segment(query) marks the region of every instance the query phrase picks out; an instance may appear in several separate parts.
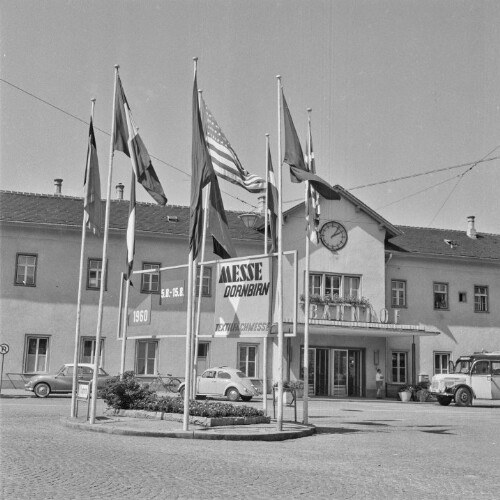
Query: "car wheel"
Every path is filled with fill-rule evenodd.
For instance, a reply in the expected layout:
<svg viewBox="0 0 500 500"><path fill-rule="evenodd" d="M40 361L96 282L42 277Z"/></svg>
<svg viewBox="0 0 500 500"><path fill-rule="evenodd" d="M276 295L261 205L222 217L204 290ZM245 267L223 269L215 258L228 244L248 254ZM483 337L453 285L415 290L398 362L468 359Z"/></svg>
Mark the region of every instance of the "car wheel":
<svg viewBox="0 0 500 500"><path fill-rule="evenodd" d="M242 401L247 402L251 401L252 397L253 396L241 396Z"/></svg>
<svg viewBox="0 0 500 500"><path fill-rule="evenodd" d="M471 392L466 388L462 387L457 390L457 391L455 395L455 402L457 406L471 406L472 402L472 397Z"/></svg>
<svg viewBox="0 0 500 500"><path fill-rule="evenodd" d="M437 400L440 405L443 406L447 406L451 404L452 398L451 397L437 396Z"/></svg>
<svg viewBox="0 0 500 500"><path fill-rule="evenodd" d="M45 383L40 383L35 386L34 391L35 395L40 398L44 398L48 397L51 391L49 385Z"/></svg>
<svg viewBox="0 0 500 500"><path fill-rule="evenodd" d="M240 398L240 394L237 389L233 388L230 388L227 392L226 394L227 398L231 401L236 401Z"/></svg>

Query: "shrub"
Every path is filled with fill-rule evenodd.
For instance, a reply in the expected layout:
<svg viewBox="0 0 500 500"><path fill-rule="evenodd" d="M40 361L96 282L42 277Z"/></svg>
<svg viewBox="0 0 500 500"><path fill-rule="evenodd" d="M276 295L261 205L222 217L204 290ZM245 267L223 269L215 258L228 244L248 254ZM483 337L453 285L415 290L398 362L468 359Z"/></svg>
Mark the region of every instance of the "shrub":
<svg viewBox="0 0 500 500"><path fill-rule="evenodd" d="M122 381L119 376L108 380L100 391L100 395L109 407L116 409L142 409L155 399L156 395L154 391L150 390L148 385L142 386L136 379L133 372L129 371L124 373Z"/></svg>
<svg viewBox="0 0 500 500"><path fill-rule="evenodd" d="M125 372L123 380L116 377L107 381L101 392L101 396L109 407L116 409L144 410L153 412L184 413L184 399L179 397L159 396L153 391L149 389L149 385L141 385L135 378L133 372ZM264 416L264 412L252 407L228 403L190 400L189 405L189 415L213 418L230 416L231 417Z"/></svg>

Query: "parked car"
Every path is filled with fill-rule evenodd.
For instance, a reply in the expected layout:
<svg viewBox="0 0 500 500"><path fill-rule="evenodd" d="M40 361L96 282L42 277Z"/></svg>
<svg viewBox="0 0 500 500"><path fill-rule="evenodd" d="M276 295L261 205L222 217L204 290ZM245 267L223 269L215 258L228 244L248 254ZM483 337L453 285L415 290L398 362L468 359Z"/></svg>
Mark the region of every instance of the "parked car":
<svg viewBox="0 0 500 500"><path fill-rule="evenodd" d="M447 407L453 400L457 406L471 406L473 399L488 400L500 400L500 352L477 352L471 355L459 357L455 364L450 362L449 373L433 376L430 389L431 394L436 396L439 404Z"/></svg>
<svg viewBox="0 0 500 500"><path fill-rule="evenodd" d="M244 401L249 401L260 392L256 384L241 371L230 367L222 366L206 369L201 376L197 376L196 391L196 397L202 396L203 397L226 397L231 401L238 401L240 398ZM185 383L182 383L179 387L179 394L184 398Z"/></svg>
<svg viewBox="0 0 500 500"><path fill-rule="evenodd" d="M71 393L72 389L74 368L74 364L65 364L54 374L46 374L36 375L29 380L25 385L25 390L32 392L38 397L43 398L47 397L52 393L62 394ZM82 363L78 365L78 381L91 381L93 378L94 368L93 364ZM102 387L107 379L112 377L104 370L99 367L98 378L98 388Z"/></svg>

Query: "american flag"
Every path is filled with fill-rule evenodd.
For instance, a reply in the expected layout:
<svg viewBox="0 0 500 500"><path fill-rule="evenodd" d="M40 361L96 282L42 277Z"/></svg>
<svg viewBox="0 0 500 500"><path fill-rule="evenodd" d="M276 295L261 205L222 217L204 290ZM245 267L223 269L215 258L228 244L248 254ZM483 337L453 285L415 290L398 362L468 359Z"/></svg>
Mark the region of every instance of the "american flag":
<svg viewBox="0 0 500 500"><path fill-rule="evenodd" d="M320 209L320 196L317 190L310 184L309 189L308 197L310 205L309 216L312 215L313 221L313 226L310 231L310 239L313 243L318 244L319 240ZM305 162L310 172L316 174L315 162L312 144L312 137L310 127L306 143L306 147Z"/></svg>
<svg viewBox="0 0 500 500"><path fill-rule="evenodd" d="M210 111L206 105L202 97L200 97L200 105L202 117L202 121L208 149L216 175L234 184L239 185L248 191L254 193L264 193L266 189L266 183L264 179L256 175L249 173L241 164L235 152Z"/></svg>

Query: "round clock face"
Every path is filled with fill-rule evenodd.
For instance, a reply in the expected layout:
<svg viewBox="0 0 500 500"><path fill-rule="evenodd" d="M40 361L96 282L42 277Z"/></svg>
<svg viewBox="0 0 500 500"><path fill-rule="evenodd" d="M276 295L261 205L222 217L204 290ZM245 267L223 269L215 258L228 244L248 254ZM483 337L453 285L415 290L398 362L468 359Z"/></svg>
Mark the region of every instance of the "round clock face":
<svg viewBox="0 0 500 500"><path fill-rule="evenodd" d="M340 250L346 245L348 237L347 232L344 226L336 221L330 221L325 223L322 227L320 231L320 237L322 242L324 246L333 251Z"/></svg>

